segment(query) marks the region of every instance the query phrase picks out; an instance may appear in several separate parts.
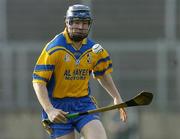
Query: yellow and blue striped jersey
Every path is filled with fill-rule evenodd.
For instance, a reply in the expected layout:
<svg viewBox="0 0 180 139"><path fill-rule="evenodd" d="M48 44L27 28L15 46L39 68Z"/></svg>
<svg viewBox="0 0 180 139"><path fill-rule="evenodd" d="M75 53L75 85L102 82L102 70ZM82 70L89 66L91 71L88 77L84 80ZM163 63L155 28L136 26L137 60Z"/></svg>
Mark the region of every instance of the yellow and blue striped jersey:
<svg viewBox="0 0 180 139"><path fill-rule="evenodd" d="M90 75L93 74L94 78L101 78L104 74L112 73L112 62L109 55L105 49L99 49L97 44L88 38L86 38L83 40L81 48L79 50L75 49L72 45L72 41L69 37L67 33L66 29L60 34L59 34L45 46L35 66L33 74L33 82L43 83L47 86L49 97L54 98L77 97L81 97L89 95L90 93L89 83Z"/></svg>

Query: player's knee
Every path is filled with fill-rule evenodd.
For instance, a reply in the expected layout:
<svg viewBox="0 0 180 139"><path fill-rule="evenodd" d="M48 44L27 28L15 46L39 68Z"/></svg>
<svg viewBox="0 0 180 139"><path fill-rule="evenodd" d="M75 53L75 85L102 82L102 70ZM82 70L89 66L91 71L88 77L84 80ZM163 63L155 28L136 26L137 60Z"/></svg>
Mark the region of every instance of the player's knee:
<svg viewBox="0 0 180 139"><path fill-rule="evenodd" d="M82 132L83 136L87 139L107 139L106 133L104 128L102 124L99 120L94 120L90 122L82 128Z"/></svg>

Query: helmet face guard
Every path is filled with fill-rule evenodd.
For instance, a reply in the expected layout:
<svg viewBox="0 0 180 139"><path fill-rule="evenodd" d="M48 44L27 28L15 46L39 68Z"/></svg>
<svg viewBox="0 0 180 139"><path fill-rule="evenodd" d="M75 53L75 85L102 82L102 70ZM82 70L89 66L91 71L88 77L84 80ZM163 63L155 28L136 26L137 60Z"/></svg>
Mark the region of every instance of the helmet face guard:
<svg viewBox="0 0 180 139"><path fill-rule="evenodd" d="M73 5L72 7L71 5L67 11L65 20L67 29L68 30L68 34L71 39L76 42L82 41L83 39L87 37L92 23L92 20L90 10L88 6L82 5ZM84 29L81 34L77 34L74 32L75 28L73 28L73 23L76 21L80 21L84 22L84 21L88 22L88 29Z"/></svg>

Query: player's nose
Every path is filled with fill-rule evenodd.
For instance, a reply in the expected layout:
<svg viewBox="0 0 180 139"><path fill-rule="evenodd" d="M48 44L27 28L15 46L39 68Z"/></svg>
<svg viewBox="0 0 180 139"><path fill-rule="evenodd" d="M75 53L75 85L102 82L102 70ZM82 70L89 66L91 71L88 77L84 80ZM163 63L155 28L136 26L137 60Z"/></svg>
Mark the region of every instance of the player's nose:
<svg viewBox="0 0 180 139"><path fill-rule="evenodd" d="M82 28L84 27L82 22L81 21L78 25L79 30L80 29L84 29Z"/></svg>

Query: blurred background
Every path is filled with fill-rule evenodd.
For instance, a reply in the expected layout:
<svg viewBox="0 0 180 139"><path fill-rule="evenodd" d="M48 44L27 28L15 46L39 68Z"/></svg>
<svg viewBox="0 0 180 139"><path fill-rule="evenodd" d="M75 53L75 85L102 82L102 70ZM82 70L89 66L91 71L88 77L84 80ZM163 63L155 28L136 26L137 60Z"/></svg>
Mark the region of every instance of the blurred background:
<svg viewBox="0 0 180 139"><path fill-rule="evenodd" d="M37 59L45 44L64 29L64 15L69 5L80 3L85 4L91 7L94 19L91 32L90 37L99 43L108 50L113 61L114 71L112 75L117 86L120 90L124 100L130 99L135 95L142 90L149 91L154 93L154 99L151 105L144 107L136 107L127 109L129 119L127 123L123 123L118 119L117 110L101 114L102 120L108 134L109 139L179 139L180 135L180 77L180 0L92 0L36 0L0 0L0 95L0 139L49 139L47 133L41 128L40 117L41 108L38 102L32 87L32 72ZM112 104L112 99L94 79L91 84L93 94L97 98L100 107Z"/></svg>

